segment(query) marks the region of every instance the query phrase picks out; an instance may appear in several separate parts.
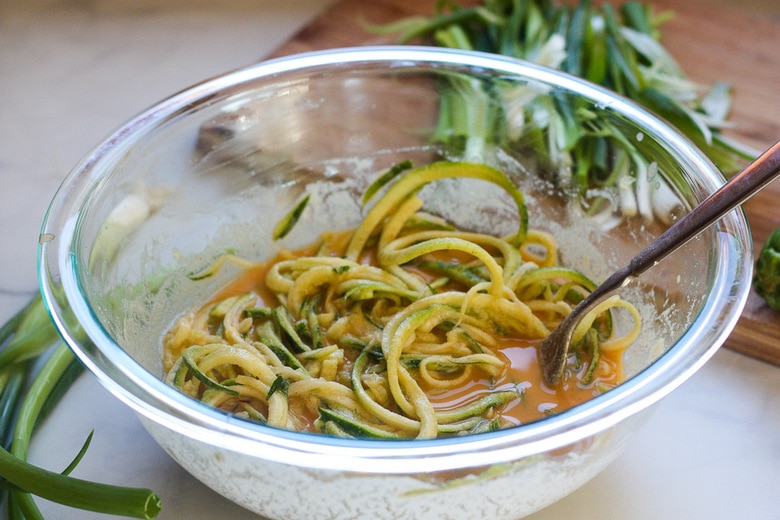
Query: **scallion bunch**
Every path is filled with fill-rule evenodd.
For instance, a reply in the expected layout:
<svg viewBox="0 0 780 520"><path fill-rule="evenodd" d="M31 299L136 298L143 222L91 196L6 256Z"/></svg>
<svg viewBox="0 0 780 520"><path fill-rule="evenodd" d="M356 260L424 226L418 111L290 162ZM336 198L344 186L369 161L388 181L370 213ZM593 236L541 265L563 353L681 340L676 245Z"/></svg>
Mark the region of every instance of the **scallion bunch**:
<svg viewBox="0 0 780 520"><path fill-rule="evenodd" d="M44 469L26 462L29 447L35 428L62 396L83 369L67 345L61 342L41 299L38 295L25 307L0 328L0 467L0 486L10 520L34 520L43 518L32 497L36 496L71 507L89 511L140 518L154 518L160 510L160 500L151 490L116 486L82 480L69 475L85 454L91 439L91 433L71 464L59 473Z"/></svg>
<svg viewBox="0 0 780 520"><path fill-rule="evenodd" d="M722 135L731 106L731 89L723 82L705 86L692 82L661 42L660 26L671 14L655 14L645 2L625 2L617 10L607 3L595 6L588 0L580 0L576 5L558 4L550 0L484 0L477 5L464 6L452 1L438 1L436 15L410 17L387 25L368 27L369 31L398 35L399 43L426 43L451 48L481 51L523 59L587 79L631 99L666 119L695 143L727 176L737 171L757 154ZM532 86L501 85L499 80L491 85L455 75L444 87L436 138L454 152L467 158L477 156L490 144L534 149L536 157L548 157L556 182L577 185L582 193L608 190L614 195L607 205L594 199L585 201L593 215L601 208L618 205L622 216L640 215L648 220L669 219L670 207L668 192L649 189L658 165L653 164L637 139L593 108Z"/></svg>

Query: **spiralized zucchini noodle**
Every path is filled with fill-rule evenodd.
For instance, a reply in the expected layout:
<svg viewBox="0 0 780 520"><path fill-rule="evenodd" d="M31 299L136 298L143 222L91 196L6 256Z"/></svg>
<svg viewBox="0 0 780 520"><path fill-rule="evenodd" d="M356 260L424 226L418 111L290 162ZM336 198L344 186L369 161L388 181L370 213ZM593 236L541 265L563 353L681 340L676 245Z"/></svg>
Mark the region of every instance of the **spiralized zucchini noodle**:
<svg viewBox="0 0 780 520"><path fill-rule="evenodd" d="M458 162L438 162L415 168L405 162L382 176L366 190L363 203L376 199L356 229L324 233L318 242L299 251L285 251L267 263L255 263L226 255L194 279L211 275L227 260L246 266L241 282L230 286L200 308L180 317L164 339L165 381L187 395L232 414L275 427L349 437L389 439L428 438L483 432L534 421L588 399L621 382L621 354L636 338L642 323L634 306L614 296L585 318L575 334L564 383L558 388L545 388L535 356L536 346L595 284L577 270L557 265L557 244L551 235L529 228L524 196L505 173L487 165ZM478 179L500 186L517 205L517 230L504 237L462 230L424 211L419 192L428 183L457 176ZM611 313L620 306L634 319L632 329L616 337ZM275 229L289 232L302 212L300 204Z"/></svg>

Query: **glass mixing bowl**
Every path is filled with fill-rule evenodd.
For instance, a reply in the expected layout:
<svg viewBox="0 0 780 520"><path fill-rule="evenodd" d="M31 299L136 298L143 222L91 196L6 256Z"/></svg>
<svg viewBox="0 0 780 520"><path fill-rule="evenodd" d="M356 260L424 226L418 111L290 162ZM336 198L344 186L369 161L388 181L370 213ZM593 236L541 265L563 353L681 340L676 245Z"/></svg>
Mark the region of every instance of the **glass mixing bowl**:
<svg viewBox="0 0 780 520"><path fill-rule="evenodd" d="M698 370L724 341L736 322L748 293L752 249L745 217L737 210L622 291L622 296L638 306L645 322L640 337L625 354L626 382L590 401L539 421L506 430L444 439L404 441L353 440L274 429L234 417L185 397L162 381L161 339L178 315L202 302L238 273L227 267L203 281L187 277L227 251L252 260L266 260L279 250L308 244L324 230L354 227L364 212L359 196L372 179L402 160L468 159L491 163L506 171L527 196L531 227L552 232L559 241L561 261L598 281L625 263L664 228L663 222L699 203L724 181L717 169L685 137L631 102L581 80L531 64L490 55L416 47L362 47L291 56L254 65L202 83L166 99L125 124L83 159L57 192L43 225L40 250L40 275L44 297L60 332L97 380L133 409L158 443L189 472L229 499L272 519L327 518L518 518L548 505L585 483L619 455L655 403ZM620 187L578 186L551 124L543 109L523 120L521 106L530 99L540 107L568 106L619 133L648 165L646 190L665 192L667 203L655 216L632 216L620 202ZM432 211L466 228L501 233L513 230L513 205L499 194L467 181L438 184L421 194ZM466 105L452 113L467 117L466 134L443 133L439 118L443 92L459 92ZM312 201L293 231L281 241L272 240L273 226L307 192ZM597 212L588 211L597 200L608 204Z"/></svg>

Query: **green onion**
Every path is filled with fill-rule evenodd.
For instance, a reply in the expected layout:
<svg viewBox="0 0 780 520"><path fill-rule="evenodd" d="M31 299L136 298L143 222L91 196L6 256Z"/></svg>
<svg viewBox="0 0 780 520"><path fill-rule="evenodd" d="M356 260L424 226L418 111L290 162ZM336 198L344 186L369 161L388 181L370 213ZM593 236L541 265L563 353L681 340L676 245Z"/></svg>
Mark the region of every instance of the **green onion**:
<svg viewBox="0 0 780 520"><path fill-rule="evenodd" d="M753 287L757 294L763 298L772 309L780 310L780 227L777 227L770 235L761 250L756 260L755 266L754 277L752 283Z"/></svg>
<svg viewBox="0 0 780 520"><path fill-rule="evenodd" d="M488 52L526 60L577 75L608 88L635 101L664 118L693 141L727 176L739 170L757 153L722 136L731 105L730 87L719 81L706 88L691 81L661 42L660 25L671 17L670 13L655 14L648 3L629 1L616 10L608 3L594 5L590 0L580 0L575 6L559 5L549 0L483 0L479 6L464 8L454 1L438 2L436 13L429 17L413 17L383 26L367 26L368 31L398 35L399 43L427 43L445 47ZM444 145L450 153L476 159L491 145L531 150L539 157L550 157L548 167L552 180L566 187L573 178L583 197L589 188L620 189L622 215L638 215L648 220L663 219L663 209L653 212L649 186L641 180L641 172L647 171L652 152L640 153L646 145L626 137L616 125L586 106L575 106L561 97L526 85L520 86L495 80L482 81L455 75L442 84L442 97L434 140ZM622 177L616 174L615 162L625 161ZM602 209L603 199L589 202Z"/></svg>
<svg viewBox="0 0 780 520"><path fill-rule="evenodd" d="M27 463L0 448L0 465L3 477L18 488L51 501L79 509L138 518L155 518L159 512L161 507L158 499L150 490L115 486L87 481L49 471Z"/></svg>
<svg viewBox="0 0 780 520"><path fill-rule="evenodd" d="M67 346L58 341L59 336L50 319L41 298L38 296L0 328L0 430L3 434L4 445L0 450L0 484L8 494L7 506L9 518L39 519L43 518L33 499L35 496L70 507L89 511L140 518L155 518L161 509L160 500L153 492L147 489L108 485L75 478L68 475L85 454L92 436L88 437L82 448L68 467L61 473L52 472L26 462L27 453L36 427L84 369ZM40 358L42 368L34 370Z"/></svg>

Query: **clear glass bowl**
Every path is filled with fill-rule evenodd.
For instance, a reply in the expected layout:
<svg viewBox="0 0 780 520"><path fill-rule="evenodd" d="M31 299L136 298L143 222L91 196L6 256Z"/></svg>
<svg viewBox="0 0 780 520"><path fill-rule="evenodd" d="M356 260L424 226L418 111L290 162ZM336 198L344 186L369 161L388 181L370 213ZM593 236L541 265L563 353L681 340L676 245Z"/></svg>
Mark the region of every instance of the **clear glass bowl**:
<svg viewBox="0 0 780 520"><path fill-rule="evenodd" d="M185 397L162 382L161 338L178 314L193 307L237 273L227 267L208 280L194 281L186 277L228 250L252 260L268 259L280 248L310 243L321 231L355 225L361 217L360 192L374 177L405 158L420 162L463 156L433 139L444 85L456 78L483 95L497 89L572 102L619 129L660 172L652 186L668 186L680 211L696 205L723 182L722 176L694 146L665 123L618 96L577 79L527 63L489 55L414 47L363 47L292 56L262 63L204 82L167 99L128 122L85 157L64 182L50 206L41 234L40 273L44 298L60 331L85 365L103 385L134 410L153 437L190 473L230 499L270 518L369 518L518 518L554 502L594 476L622 451L653 405L701 367L730 333L746 300L752 263L750 235L743 213L735 211L623 291L641 309L645 323L641 337L626 354L627 381L612 391L557 415L508 430L455 438L420 441L348 440L274 429L240 420ZM563 263L578 268L597 281L624 264L664 227L639 218L589 218L582 195L567 184L561 163L524 145L469 143L466 159L479 159L502 167L527 194L532 226L556 234ZM511 202L471 184L445 183L425 193L426 205L462 226L498 232L513 229ZM270 238L274 225L305 191L314 201L291 234L278 244Z"/></svg>

